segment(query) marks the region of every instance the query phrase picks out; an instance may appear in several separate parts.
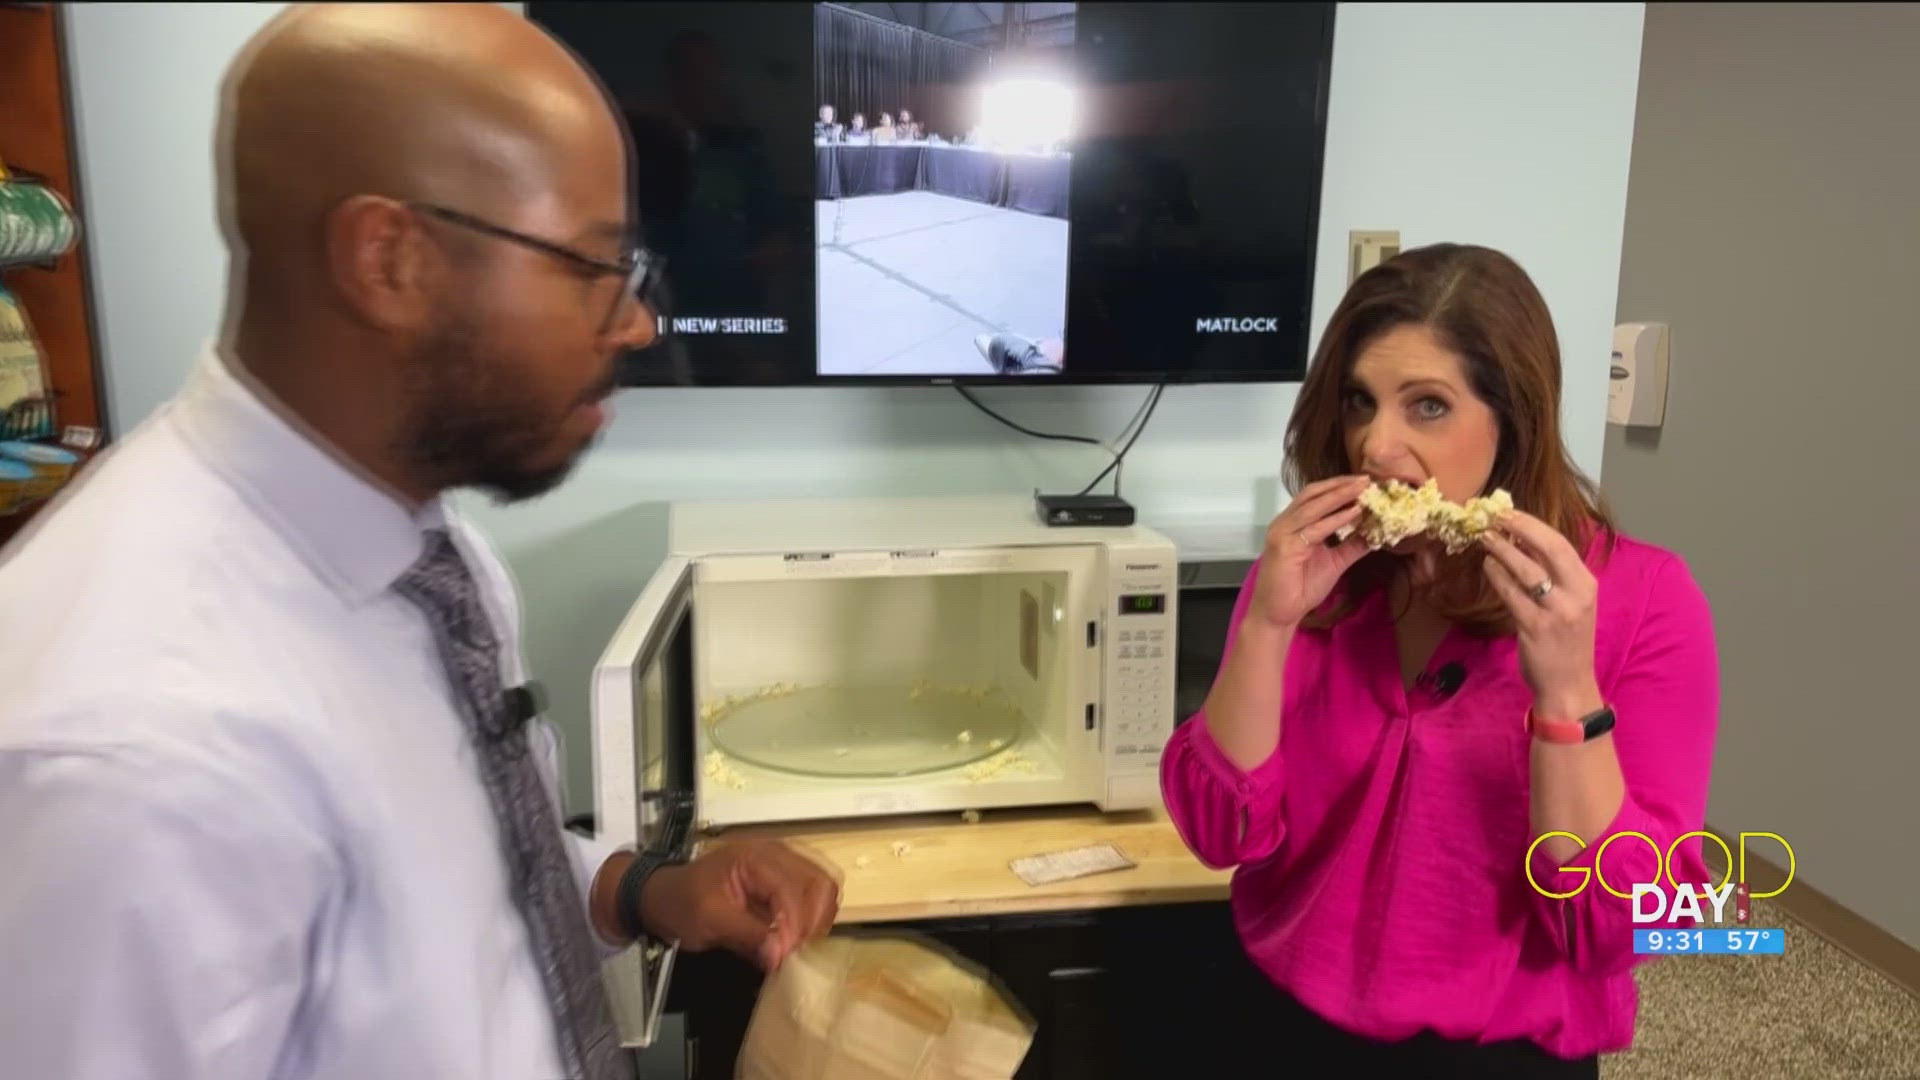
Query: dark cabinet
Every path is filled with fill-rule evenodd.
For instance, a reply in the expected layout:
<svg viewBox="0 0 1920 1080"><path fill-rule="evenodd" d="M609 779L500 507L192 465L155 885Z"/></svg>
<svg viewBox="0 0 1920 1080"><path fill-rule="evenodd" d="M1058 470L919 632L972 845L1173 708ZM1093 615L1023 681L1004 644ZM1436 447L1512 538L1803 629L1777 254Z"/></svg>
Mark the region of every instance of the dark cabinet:
<svg viewBox="0 0 1920 1080"><path fill-rule="evenodd" d="M868 931L904 930L928 937L989 970L1037 1021L1036 1036L1018 1076L1023 1080L1115 1080L1206 1075L1207 1066L1230 1062L1259 1019L1264 982L1244 957L1233 929L1227 904L1220 902L1130 907L1068 913L891 924L864 928ZM743 960L718 952L681 957L667 1007L683 1034L648 1054L649 1062L684 1059L684 1075L701 1080L730 1080L760 984L760 974ZM668 1075L656 1067L647 1076Z"/></svg>

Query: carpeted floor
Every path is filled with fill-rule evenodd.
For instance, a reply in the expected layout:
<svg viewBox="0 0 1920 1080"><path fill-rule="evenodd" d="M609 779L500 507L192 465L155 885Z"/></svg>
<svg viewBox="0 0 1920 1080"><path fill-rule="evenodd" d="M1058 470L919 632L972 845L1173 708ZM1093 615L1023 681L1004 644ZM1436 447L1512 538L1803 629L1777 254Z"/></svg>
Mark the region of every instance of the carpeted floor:
<svg viewBox="0 0 1920 1080"><path fill-rule="evenodd" d="M1778 956L1689 956L1660 959L1640 968L1641 1005L1634 1049L1602 1060L1602 1080L1920 1080L1920 1002L1873 970L1795 922L1776 906L1760 900L1755 906L1753 926L1782 926L1788 933L1785 954Z"/></svg>

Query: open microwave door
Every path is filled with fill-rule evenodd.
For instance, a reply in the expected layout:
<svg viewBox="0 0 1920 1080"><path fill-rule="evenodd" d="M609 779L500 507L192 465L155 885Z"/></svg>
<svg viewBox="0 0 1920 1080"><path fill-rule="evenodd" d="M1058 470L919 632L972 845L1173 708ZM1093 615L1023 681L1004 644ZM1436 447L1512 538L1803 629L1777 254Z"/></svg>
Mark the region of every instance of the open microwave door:
<svg viewBox="0 0 1920 1080"><path fill-rule="evenodd" d="M688 855L695 793L693 759L693 638L691 620L691 562L683 557L668 557L656 571L617 630L594 670L591 707L594 742L595 814L599 835L642 850L660 850L682 858ZM602 967L622 1046L642 1049L655 1041L678 946L643 939L608 959Z"/></svg>

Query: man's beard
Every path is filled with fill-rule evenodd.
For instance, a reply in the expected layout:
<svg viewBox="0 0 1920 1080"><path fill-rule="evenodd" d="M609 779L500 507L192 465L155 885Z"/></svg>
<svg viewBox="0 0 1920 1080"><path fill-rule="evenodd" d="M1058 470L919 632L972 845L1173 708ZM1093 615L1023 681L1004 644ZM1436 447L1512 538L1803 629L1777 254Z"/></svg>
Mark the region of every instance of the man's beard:
<svg viewBox="0 0 1920 1080"><path fill-rule="evenodd" d="M456 314L424 342L411 361L407 377L407 425L400 450L413 469L442 488L477 487L490 493L496 503L516 502L542 495L566 479L579 455L578 451L551 465L537 465L550 446L560 421L540 413L533 394L522 392L503 375L515 369L505 358L489 351L483 334L470 316Z"/></svg>

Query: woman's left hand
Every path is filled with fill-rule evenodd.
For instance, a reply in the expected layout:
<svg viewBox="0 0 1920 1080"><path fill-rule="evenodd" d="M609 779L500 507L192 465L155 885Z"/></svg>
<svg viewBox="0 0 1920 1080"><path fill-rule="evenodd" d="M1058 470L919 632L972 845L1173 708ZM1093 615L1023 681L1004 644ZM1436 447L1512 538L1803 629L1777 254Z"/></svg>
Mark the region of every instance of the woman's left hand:
<svg viewBox="0 0 1920 1080"><path fill-rule="evenodd" d="M1597 581L1569 540L1544 521L1516 509L1503 515L1481 538L1491 555L1485 560L1487 577L1516 619L1520 666L1541 715L1570 721L1603 706L1594 671Z"/></svg>

